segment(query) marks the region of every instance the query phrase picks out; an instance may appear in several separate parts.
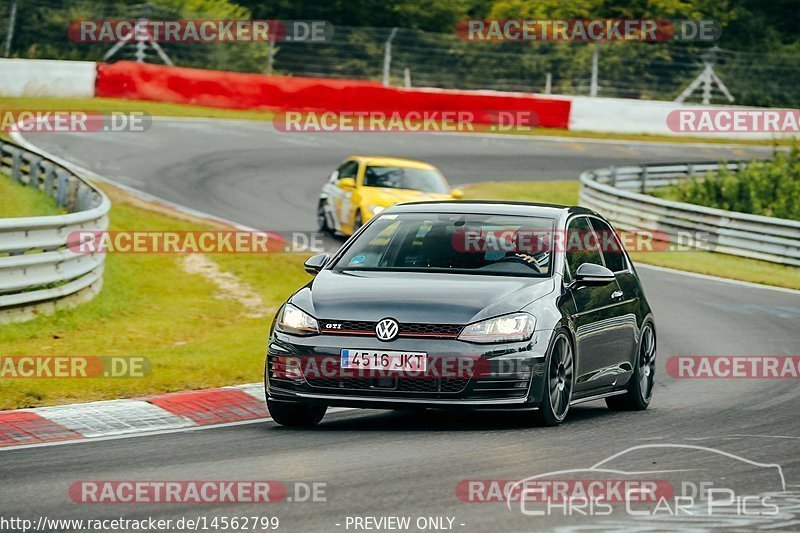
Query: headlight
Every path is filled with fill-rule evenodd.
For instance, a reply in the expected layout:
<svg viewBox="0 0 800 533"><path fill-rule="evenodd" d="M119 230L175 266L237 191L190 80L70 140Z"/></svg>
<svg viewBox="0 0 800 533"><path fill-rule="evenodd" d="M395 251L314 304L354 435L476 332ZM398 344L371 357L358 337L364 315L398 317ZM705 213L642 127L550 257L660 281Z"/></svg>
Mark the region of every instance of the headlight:
<svg viewBox="0 0 800 533"><path fill-rule="evenodd" d="M468 325L463 330L459 336L459 340L478 343L495 343L525 341L529 339L533 334L535 323L535 318L527 313L515 313L486 320Z"/></svg>
<svg viewBox="0 0 800 533"><path fill-rule="evenodd" d="M369 206L369 209L373 215L377 215L386 209L384 207L375 205L376 206Z"/></svg>
<svg viewBox="0 0 800 533"><path fill-rule="evenodd" d="M278 317L276 324L279 331L292 334L303 335L319 333L318 323L313 317L296 307L290 304L286 304Z"/></svg>

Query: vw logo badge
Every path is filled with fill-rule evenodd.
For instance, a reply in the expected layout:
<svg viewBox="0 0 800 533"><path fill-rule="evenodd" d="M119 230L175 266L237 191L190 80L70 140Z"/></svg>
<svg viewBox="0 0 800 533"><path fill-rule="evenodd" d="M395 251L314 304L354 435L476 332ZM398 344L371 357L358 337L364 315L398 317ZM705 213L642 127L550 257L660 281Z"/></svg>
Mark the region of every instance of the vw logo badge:
<svg viewBox="0 0 800 533"><path fill-rule="evenodd" d="M399 334L399 323L395 320L390 318L386 318L377 323L375 330L378 339L385 341L391 341Z"/></svg>

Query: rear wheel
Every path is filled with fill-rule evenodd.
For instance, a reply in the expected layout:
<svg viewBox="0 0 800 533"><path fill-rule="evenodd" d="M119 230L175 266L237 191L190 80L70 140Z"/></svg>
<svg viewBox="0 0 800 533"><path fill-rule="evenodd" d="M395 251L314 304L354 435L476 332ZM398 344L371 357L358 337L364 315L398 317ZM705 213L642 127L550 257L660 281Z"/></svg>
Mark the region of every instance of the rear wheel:
<svg viewBox="0 0 800 533"><path fill-rule="evenodd" d="M353 226L353 234L359 230L363 224L363 220L362 215L360 210L358 210L355 215Z"/></svg>
<svg viewBox="0 0 800 533"><path fill-rule="evenodd" d="M546 360L545 371L545 378L541 403L537 413L538 421L548 426L558 426L566 417L570 405L574 381L574 357L571 343L565 331L560 331L552 344Z"/></svg>
<svg viewBox="0 0 800 533"><path fill-rule="evenodd" d="M283 426L292 427L312 427L317 425L323 418L327 410L327 406L323 405L297 403L291 402L283 402L267 399L267 403L269 414L274 421Z"/></svg>
<svg viewBox="0 0 800 533"><path fill-rule="evenodd" d="M609 408L617 410L646 410L652 398L654 383L656 355L656 340L653 325L649 322L642 328L636 366L626 392L622 395L607 398L606 402Z"/></svg>

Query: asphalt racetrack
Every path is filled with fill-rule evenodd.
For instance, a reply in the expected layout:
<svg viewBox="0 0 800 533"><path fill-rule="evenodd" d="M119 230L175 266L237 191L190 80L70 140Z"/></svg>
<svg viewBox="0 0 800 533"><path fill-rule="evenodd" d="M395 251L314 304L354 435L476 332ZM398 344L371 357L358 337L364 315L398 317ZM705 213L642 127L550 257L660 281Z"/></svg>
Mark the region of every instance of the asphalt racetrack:
<svg viewBox="0 0 800 533"><path fill-rule="evenodd" d="M77 518L217 516L249 516L255 506L77 505L68 498L67 489L75 480L110 479L260 479L326 483L326 502L282 502L256 512L280 517L282 531L355 531L353 517L409 516L414 527L419 517L450 517L455 531L600 530L619 529L648 531L720 527L727 531L800 530L800 390L795 379L674 379L665 373L665 361L675 355L797 355L800 351L800 293L767 289L640 267L640 271L658 326L658 367L653 404L645 413L613 413L601 401L574 406L566 423L558 428L528 427L515 414L422 412L342 411L330 414L315 430L287 430L270 421L200 430L0 452L2 484L14 490L5 490L0 512L4 516ZM157 120L148 133L28 136L34 144L109 178L167 200L260 229L312 230L316 196L324 179L343 157L353 154L397 155L428 160L440 167L454 184L494 180L574 179L580 171L615 164L674 161L739 159L768 154L769 149L655 144L429 134L284 134L263 123ZM723 479L778 503L778 513L720 511L711 517L686 514L633 515L622 510L605 516L551 509L546 517L523 512L519 504L463 502L455 490L463 480L515 480L567 469L586 469L619 452L627 452L612 461L621 472L668 472L683 479ZM780 466L782 482L777 478L766 464Z"/></svg>
<svg viewBox="0 0 800 533"><path fill-rule="evenodd" d="M315 229L316 201L323 183L342 160L351 155L379 155L415 158L436 164L454 185L487 181L576 179L580 171L623 163L640 163L735 160L770 155L770 147L732 148L681 144L661 145L629 142L579 142L567 139L549 140L520 136L487 136L468 134L418 133L288 133L277 131L267 122L164 119L155 119L150 131L124 133L38 134L25 137L53 154L66 158L100 174L155 196L259 229L308 231Z"/></svg>

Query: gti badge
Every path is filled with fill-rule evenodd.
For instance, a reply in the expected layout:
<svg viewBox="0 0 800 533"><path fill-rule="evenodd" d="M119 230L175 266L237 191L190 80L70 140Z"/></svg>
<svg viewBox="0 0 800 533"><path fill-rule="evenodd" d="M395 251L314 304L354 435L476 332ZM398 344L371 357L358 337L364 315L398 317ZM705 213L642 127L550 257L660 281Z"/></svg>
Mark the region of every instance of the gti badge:
<svg viewBox="0 0 800 533"><path fill-rule="evenodd" d="M375 330L378 339L385 341L391 341L398 335L399 329L399 323L395 320L390 318L386 318L377 323Z"/></svg>

